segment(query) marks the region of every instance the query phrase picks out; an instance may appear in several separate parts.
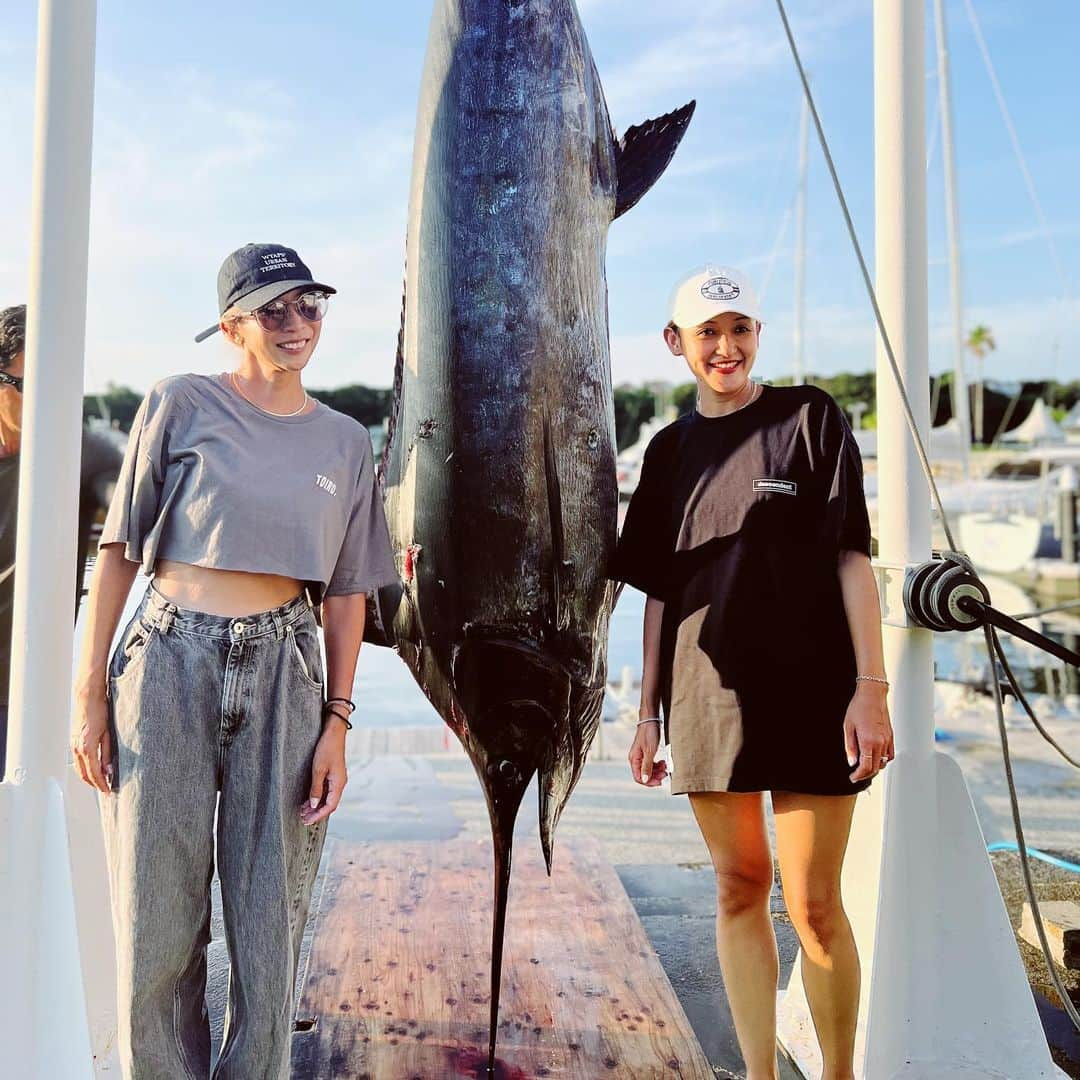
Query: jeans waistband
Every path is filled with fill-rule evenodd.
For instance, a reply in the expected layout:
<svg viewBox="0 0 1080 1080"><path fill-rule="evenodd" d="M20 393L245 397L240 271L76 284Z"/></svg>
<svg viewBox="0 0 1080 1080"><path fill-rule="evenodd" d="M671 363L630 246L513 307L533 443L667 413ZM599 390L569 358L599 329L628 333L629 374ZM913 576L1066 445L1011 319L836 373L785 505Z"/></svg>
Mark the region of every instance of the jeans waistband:
<svg viewBox="0 0 1080 1080"><path fill-rule="evenodd" d="M165 597L150 583L139 607L139 617L165 634L175 628L185 632L220 638L234 642L272 635L277 640L282 640L291 627L305 618L314 618L305 592L273 609L242 616L220 616L181 607Z"/></svg>

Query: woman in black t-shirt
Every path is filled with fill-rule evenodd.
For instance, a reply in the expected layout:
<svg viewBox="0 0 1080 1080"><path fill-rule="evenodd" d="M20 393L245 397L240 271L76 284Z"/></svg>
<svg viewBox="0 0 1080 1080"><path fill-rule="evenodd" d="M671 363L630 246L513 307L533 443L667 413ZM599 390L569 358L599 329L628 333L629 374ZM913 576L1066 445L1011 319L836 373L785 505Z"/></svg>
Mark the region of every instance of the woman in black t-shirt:
<svg viewBox="0 0 1080 1080"><path fill-rule="evenodd" d="M636 783L657 787L668 773L659 751L661 706L671 750L673 793L687 793L712 858L718 882L717 948L749 1080L776 1078L775 1038L778 959L769 911L773 867L762 793L771 792L784 897L803 949L803 979L822 1050L825 1080L851 1078L860 978L854 939L840 900L840 877L856 795L893 756L876 585L869 561L870 539L859 454L843 413L827 394L811 386L767 388L750 380L762 322L756 298L742 273L711 266L687 276L675 290L665 340L673 355L684 357L698 384L697 409L656 434L646 452L611 574L647 593L640 720L629 760Z"/></svg>

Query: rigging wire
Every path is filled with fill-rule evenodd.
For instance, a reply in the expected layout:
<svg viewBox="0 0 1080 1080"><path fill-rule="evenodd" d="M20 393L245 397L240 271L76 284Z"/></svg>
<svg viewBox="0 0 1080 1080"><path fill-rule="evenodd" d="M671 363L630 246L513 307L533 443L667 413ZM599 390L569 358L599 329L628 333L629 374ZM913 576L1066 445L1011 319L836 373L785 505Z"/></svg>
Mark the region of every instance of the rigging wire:
<svg viewBox="0 0 1080 1080"><path fill-rule="evenodd" d="M1048 244L1061 287L1063 296L1068 296L1070 290L1067 276L1044 212L1012 119L972 0L965 0L966 10L983 60L987 70L1002 118L1008 133L1034 209L1044 236Z"/></svg>
<svg viewBox="0 0 1080 1080"><path fill-rule="evenodd" d="M793 214L794 196L785 211L767 262L760 293L760 303L764 305L765 300L775 267L776 261L782 244L784 240Z"/></svg>
<svg viewBox="0 0 1080 1080"><path fill-rule="evenodd" d="M1010 804L1025 890L1031 907L1035 927L1047 967L1050 980L1058 994L1063 1009L1076 1028L1080 1031L1080 1016L1060 978L1053 960L1033 882L1014 779L1002 701L1001 687L996 665L991 662L991 668L998 725L1003 754ZM995 650L996 634L992 626L984 625L983 629L989 655L993 657Z"/></svg>
<svg viewBox="0 0 1080 1080"><path fill-rule="evenodd" d="M1069 611L1080 607L1080 600L1074 600L1060 604L1013 616L1012 617L1018 621L1024 621L1052 614Z"/></svg>
<svg viewBox="0 0 1080 1080"><path fill-rule="evenodd" d="M912 410L879 305L875 288L853 222L787 15L784 0L776 0L791 52L800 76L818 136L862 275L916 451L940 518L950 548L957 551L949 523ZM1076 1028L1080 1031L1080 1013L1075 1008L1056 971L1034 889L1012 769L997 666L994 662L996 636L991 625L984 623L983 629L995 692L995 702L1010 802L1026 894L1031 905L1037 932L1051 980L1058 993L1064 1010ZM1023 696L1014 682L1018 698Z"/></svg>
<svg viewBox="0 0 1080 1080"><path fill-rule="evenodd" d="M1042 724L1022 692L1012 670L998 636L996 628L990 626L990 632L994 647L994 652L1015 695L1038 732L1066 761L1075 767L1080 768L1080 760L1073 757L1055 740Z"/></svg>
<svg viewBox="0 0 1080 1080"><path fill-rule="evenodd" d="M809 83L790 25L783 0L776 0L794 60L801 80L818 137L858 262L888 362L892 370L906 420L914 439L915 448L940 518L950 550L958 550L926 452L919 435L917 425L879 304L871 276L857 234Z"/></svg>
<svg viewBox="0 0 1080 1080"><path fill-rule="evenodd" d="M1061 288L1061 295L1058 302L1060 313L1058 319L1058 331L1064 315L1065 303L1070 295L1070 284L1053 235L1044 212L999 80L972 0L965 0L965 6L972 29L991 83L997 103L1039 224L1043 235L1047 242ZM1060 344L1059 334L1055 334L1051 349L1055 377Z"/></svg>

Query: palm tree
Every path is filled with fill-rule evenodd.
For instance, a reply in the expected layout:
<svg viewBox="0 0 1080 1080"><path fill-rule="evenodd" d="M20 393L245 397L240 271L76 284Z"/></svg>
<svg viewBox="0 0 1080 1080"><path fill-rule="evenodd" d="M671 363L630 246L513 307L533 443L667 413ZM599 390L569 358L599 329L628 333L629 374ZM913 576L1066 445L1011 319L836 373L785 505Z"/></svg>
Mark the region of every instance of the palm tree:
<svg viewBox="0 0 1080 1080"><path fill-rule="evenodd" d="M996 349L996 342L991 329L980 323L971 330L965 345L977 359L977 385L975 401L975 409L974 440L981 444L984 436L984 400L983 361L986 355Z"/></svg>

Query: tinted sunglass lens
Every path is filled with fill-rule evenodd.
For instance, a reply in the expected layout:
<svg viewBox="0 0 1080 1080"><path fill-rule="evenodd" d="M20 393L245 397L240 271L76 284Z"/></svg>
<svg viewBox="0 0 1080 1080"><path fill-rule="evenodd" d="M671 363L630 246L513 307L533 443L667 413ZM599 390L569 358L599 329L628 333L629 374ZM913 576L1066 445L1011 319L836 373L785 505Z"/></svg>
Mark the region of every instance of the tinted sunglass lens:
<svg viewBox="0 0 1080 1080"><path fill-rule="evenodd" d="M321 293L306 293L297 300L297 308L300 315L306 320L312 322L321 321L327 309L327 297Z"/></svg>
<svg viewBox="0 0 1080 1080"><path fill-rule="evenodd" d="M280 329L284 323L287 316L287 305L279 301L273 301L259 309L254 313L256 320L263 329L269 331L275 331Z"/></svg>

